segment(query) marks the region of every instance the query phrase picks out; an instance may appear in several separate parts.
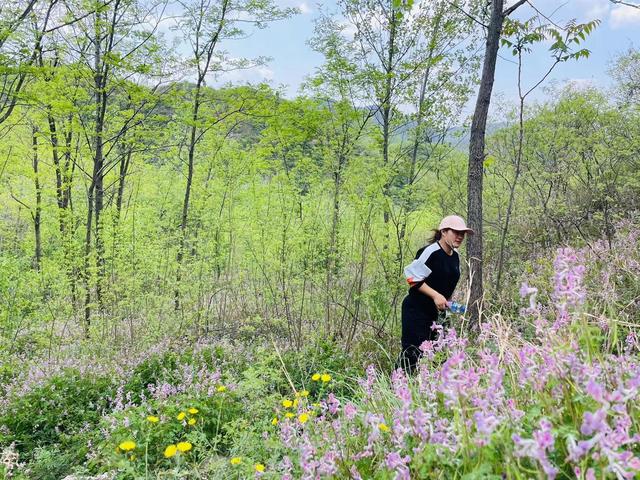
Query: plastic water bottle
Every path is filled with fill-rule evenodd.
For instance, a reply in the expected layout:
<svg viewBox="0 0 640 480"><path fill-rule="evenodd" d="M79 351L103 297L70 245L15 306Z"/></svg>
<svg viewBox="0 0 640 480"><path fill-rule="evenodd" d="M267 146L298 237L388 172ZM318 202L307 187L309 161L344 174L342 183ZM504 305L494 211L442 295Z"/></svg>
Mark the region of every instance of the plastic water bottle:
<svg viewBox="0 0 640 480"><path fill-rule="evenodd" d="M456 302L452 302L450 301L446 303L448 307L451 312L457 314L464 314L466 311L466 306L463 304Z"/></svg>

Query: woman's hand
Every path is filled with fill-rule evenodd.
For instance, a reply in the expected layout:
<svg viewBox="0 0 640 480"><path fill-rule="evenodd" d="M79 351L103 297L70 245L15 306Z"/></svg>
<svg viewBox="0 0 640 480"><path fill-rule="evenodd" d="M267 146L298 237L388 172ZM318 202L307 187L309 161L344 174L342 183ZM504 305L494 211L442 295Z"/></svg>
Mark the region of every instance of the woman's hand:
<svg viewBox="0 0 640 480"><path fill-rule="evenodd" d="M425 283L422 283L418 288L419 291L433 300L438 310L442 311L446 309L447 307L446 303L447 299L441 294L434 289L430 287Z"/></svg>
<svg viewBox="0 0 640 480"><path fill-rule="evenodd" d="M438 310L442 311L446 309L447 307L446 301L447 302L446 298L442 295L436 292L435 293L432 298Z"/></svg>

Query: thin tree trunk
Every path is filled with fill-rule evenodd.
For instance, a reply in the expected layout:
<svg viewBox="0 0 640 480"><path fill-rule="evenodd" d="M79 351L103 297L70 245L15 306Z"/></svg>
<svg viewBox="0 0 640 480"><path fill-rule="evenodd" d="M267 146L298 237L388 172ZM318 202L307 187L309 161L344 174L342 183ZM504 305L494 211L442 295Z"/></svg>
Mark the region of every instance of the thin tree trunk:
<svg viewBox="0 0 640 480"><path fill-rule="evenodd" d="M411 155L410 171L407 177L407 183L406 187L411 187L415 181L417 160L419 147L423 139L422 125L424 118L424 101L429 78L431 71L431 64L426 69L421 86L419 96L414 141L412 146ZM404 213L402 216L399 232L398 245L398 262L399 268L402 268L404 257L403 243L406 235L406 230L408 219L410 212L410 197L406 197L404 204ZM429 58L432 58L434 52L435 46L432 40L430 48ZM436 33L434 29L434 38Z"/></svg>
<svg viewBox="0 0 640 480"><path fill-rule="evenodd" d="M176 284L174 292L174 311L180 311L180 286L182 278L182 265L186 241L189 206L194 169L194 160L197 141L197 123L199 119L199 111L201 104L201 90L210 67L211 60L226 21L230 0L222 0L221 12L217 27L210 40L205 43L206 47L201 51L198 46L202 40L201 35L203 35L201 28L206 19L202 15L198 20L197 29L195 33L196 49L194 53L196 63L198 67L198 77L196 86L191 120L192 124L190 134L188 156L188 171L180 227L180 238L177 256L176 279ZM205 64L200 66L203 59Z"/></svg>
<svg viewBox="0 0 640 480"><path fill-rule="evenodd" d="M396 12L392 1L391 4L389 22L389 48L387 54L387 63L385 69L386 78L382 105L383 139L383 164L386 169L389 165L390 122L391 120L391 102L393 83L392 74L393 76L393 66L395 50L395 40L397 23L396 20ZM385 202L383 214L385 229L385 237L388 239L388 225L390 218L390 204ZM386 182L383 188L383 195L385 199L389 196L390 182ZM388 248L388 240L384 244L384 249Z"/></svg>
<svg viewBox="0 0 640 480"><path fill-rule="evenodd" d="M52 157L54 165L56 178L56 198L59 209L59 228L62 235L64 236L65 228L65 224L63 212L64 205L63 194L63 176L60 163L59 152L59 145L56 122L51 112L51 107L48 107L47 112L47 116L49 127L50 140L52 148Z"/></svg>
<svg viewBox="0 0 640 480"><path fill-rule="evenodd" d="M65 135L65 143L64 162L62 172L63 185L62 188L62 208L59 213L63 218L62 222L65 227L65 235L63 238L65 261L70 284L71 285L72 303L74 310L77 303L77 268L75 261L73 242L74 231L73 224L72 183L75 164L72 160L72 156L71 151L73 138L72 115L70 115L68 121L69 128Z"/></svg>
<svg viewBox="0 0 640 480"><path fill-rule="evenodd" d="M89 259L91 252L92 228L95 216L95 224L96 264L98 272L96 283L96 294L99 304L101 300L100 276L103 263L101 259L104 253L100 236L100 216L103 204L103 138L104 116L102 108L103 104L106 100L106 92L104 91L103 58L101 31L102 18L100 12L96 12L94 24L94 85L94 108L95 122L93 135L94 151L91 182L88 192L88 207L85 240L84 282L85 290L85 333L88 337L88 330L90 325L91 305L90 272L89 273L90 263Z"/></svg>
<svg viewBox="0 0 640 480"><path fill-rule="evenodd" d="M519 100L519 106L518 141L516 155L516 161L514 179L510 189L510 192L504 227L501 234L498 269L496 281L496 291L500 291L502 275L504 267L504 257L507 237L512 216L516 188L521 173L524 139L524 105L526 97L538 86L539 86L561 60L557 59L540 81L535 84L531 89L524 93L522 87L522 47L518 47L518 67L517 84Z"/></svg>
<svg viewBox="0 0 640 480"><path fill-rule="evenodd" d="M96 280L96 296L99 306L102 306L102 281L105 276L105 250L102 232L102 214L104 206L104 155L103 148L104 120L106 105L106 93L104 90L104 80L101 74L98 74L96 80L96 87L101 86L98 91L96 106L96 110L97 118L95 130L95 154L94 158L95 204L95 236L96 258L97 275Z"/></svg>
<svg viewBox="0 0 640 480"><path fill-rule="evenodd" d="M325 300L325 305L326 325L330 328L333 297L334 281L337 274L337 260L338 250L337 246L339 225L340 221L340 199L342 180L342 171L345 161L344 152L347 139L345 133L343 140L341 150L337 156L337 164L333 173L334 179L334 190L332 216L332 222L329 247L326 276L326 282L327 288ZM334 331L332 334L340 336L343 332Z"/></svg>
<svg viewBox="0 0 640 480"><path fill-rule="evenodd" d="M183 260L186 240L186 234L189 208L194 169L194 159L197 140L196 141L198 115L200 107L200 97L201 87L204 80L203 76L200 75L196 87L192 115L192 124L190 134L188 153L188 168L186 185L181 218L180 231L180 240L176 259L177 263L176 286L174 293L174 309L177 313L180 307L180 286L182 278L182 273L181 268Z"/></svg>
<svg viewBox="0 0 640 480"><path fill-rule="evenodd" d="M82 276L85 291L84 314L84 321L85 337L89 338L89 332L91 312L90 263L92 236L93 208L94 204L94 186L91 182L87 196L87 216L84 247L84 263Z"/></svg>
<svg viewBox="0 0 640 480"><path fill-rule="evenodd" d="M118 183L118 187L116 199L116 217L117 221L120 219L122 207L125 186L131 160L133 147L130 146L126 152L122 152L122 157L120 163Z"/></svg>
<svg viewBox="0 0 640 480"><path fill-rule="evenodd" d="M35 211L33 217L34 222L35 244L34 268L40 272L41 267L42 252L41 233L41 188L39 180L39 174L38 169L39 165L38 150L38 141L37 137L38 131L36 127L33 127L32 132L33 164L34 180L36 199Z"/></svg>
<svg viewBox="0 0 640 480"><path fill-rule="evenodd" d="M516 161L514 179L510 189L509 199L505 219L505 223L501 233L500 247L496 283L496 291L499 291L501 287L501 282L504 265L504 258L506 239L509 229L515 196L516 187L521 171L521 166L524 132L523 118L524 102L524 98L521 98L519 108L519 131L518 148L516 154Z"/></svg>

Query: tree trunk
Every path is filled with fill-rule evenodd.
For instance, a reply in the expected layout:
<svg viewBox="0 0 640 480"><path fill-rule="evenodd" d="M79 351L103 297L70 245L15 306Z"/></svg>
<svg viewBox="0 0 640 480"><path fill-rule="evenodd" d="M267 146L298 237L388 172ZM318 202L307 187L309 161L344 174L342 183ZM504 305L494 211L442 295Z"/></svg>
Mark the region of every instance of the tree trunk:
<svg viewBox="0 0 640 480"><path fill-rule="evenodd" d="M73 139L73 128L72 123L73 117L70 113L68 120L68 130L65 134L65 140L64 163L62 167L62 208L59 213L64 218L61 222L65 227L65 235L63 238L65 262L71 287L72 303L74 310L77 303L77 284L78 270L75 261L73 242L74 231L73 222L72 186L75 163L72 158L71 150Z"/></svg>
<svg viewBox="0 0 640 480"><path fill-rule="evenodd" d="M84 315L84 323L85 337L89 338L89 333L91 310L90 257L91 251L92 231L94 196L94 186L91 182L87 196L87 216L84 247L84 263L82 276L85 290Z"/></svg>
<svg viewBox="0 0 640 480"><path fill-rule="evenodd" d="M96 100L96 114L97 116L95 130L94 178L95 186L95 236L96 258L97 275L96 280L96 297L99 305L102 306L102 280L105 275L105 251L102 230L102 219L101 217L104 206L104 157L103 146L104 124L106 101L105 83L101 74L96 74L96 88L100 84Z"/></svg>
<svg viewBox="0 0 640 480"><path fill-rule="evenodd" d="M495 70L501 32L505 16L503 10L503 0L493 0L491 16L487 34L483 67L480 86L471 126L468 167L468 222L475 231L475 235L469 236L467 248L470 265L470 273L471 286L469 302L470 329L475 330L479 325L483 292L482 264L483 256L483 207L482 203L483 183L483 165L485 157L485 131L495 74Z"/></svg>
<svg viewBox="0 0 640 480"><path fill-rule="evenodd" d="M199 47L203 33L200 29L205 19L203 10L197 22L197 28L194 33L196 42L194 53L194 59L198 69L198 75L191 118L192 122L190 134L188 156L188 172L180 226L180 238L177 256L176 279L176 284L174 292L174 309L177 313L180 308L180 285L182 277L181 272L181 267L184 255L186 240L188 215L194 168L194 160L196 145L198 141L197 134L199 111L201 104L201 90L210 67L211 60L223 29L225 25L230 1L222 0L221 11L216 30L210 38ZM204 65L200 65L203 60Z"/></svg>
<svg viewBox="0 0 640 480"><path fill-rule="evenodd" d="M410 188L416 180L416 170L419 147L423 140L422 126L425 114L424 109L426 90L428 84L431 71L431 63L427 68L423 77L419 95L414 139L411 151L411 160L409 173L407 176L407 183L405 188ZM399 231L398 246L398 263L399 269L403 269L404 257L404 242L409 215L412 209L410 196L406 196L404 203L404 210ZM435 45L432 37L429 54L430 60L434 55ZM434 38L436 34L436 30L434 30ZM400 270L399 275L403 274Z"/></svg>
<svg viewBox="0 0 640 480"><path fill-rule="evenodd" d="M37 137L38 131L36 127L33 127L32 132L33 160L34 184L35 184L36 202L35 211L33 217L34 223L35 243L34 268L40 272L41 267L42 251L41 242L41 212L42 208L41 203L41 187L39 181L39 176L38 169L39 165L38 150L38 142Z"/></svg>
<svg viewBox="0 0 640 480"><path fill-rule="evenodd" d="M496 291L499 291L501 287L501 282L504 265L504 257L506 242L506 238L508 234L515 196L516 187L521 171L522 152L523 148L524 132L523 116L524 112L524 98L521 98L519 108L519 130L518 145L516 155L516 161L514 179L510 189L509 199L505 219L504 227L501 233L499 260L497 271L496 286Z"/></svg>
<svg viewBox="0 0 640 480"><path fill-rule="evenodd" d="M346 134L343 138L342 146L341 150L337 156L337 164L333 173L334 179L334 191L332 215L332 223L331 227L329 248L327 261L326 282L327 289L326 293L325 306L326 324L331 331L331 306L334 293L334 281L337 274L337 262L338 250L337 246L338 240L338 234L340 219L340 199L342 180L342 170L345 163L345 147L347 139ZM341 336L343 333L334 328L333 335Z"/></svg>
<svg viewBox="0 0 640 480"><path fill-rule="evenodd" d="M121 155L122 157L120 163L117 194L116 201L116 218L117 222L120 219L122 207L125 186L131 160L133 147L130 146L125 153L124 150Z"/></svg>
<svg viewBox="0 0 640 480"><path fill-rule="evenodd" d="M90 301L91 297L89 277L89 258L91 251L92 225L95 220L95 237L97 274L96 283L96 295L99 305L101 301L101 283L100 279L104 269L104 249L101 236L101 215L103 207L104 195L103 187L104 167L103 142L104 120L104 109L106 105L107 93L105 89L106 81L106 74L104 62L104 53L102 47L102 27L103 20L100 12L96 12L94 24L94 70L93 85L95 122L93 136L94 151L93 160L93 168L88 195L88 205L87 222L85 236L85 260L84 264L85 302L85 327L87 335L90 322L91 308Z"/></svg>
<svg viewBox="0 0 640 480"><path fill-rule="evenodd" d="M52 149L52 157L54 165L56 178L56 198L59 210L59 228L62 235L64 236L65 230L65 219L63 213L64 206L63 185L63 175L60 163L59 149L59 145L56 122L51 112L51 107L48 107L47 112L47 116L49 127L49 132Z"/></svg>
<svg viewBox="0 0 640 480"><path fill-rule="evenodd" d="M396 20L396 11L393 7L392 1L389 16L389 48L387 54L387 61L386 66L383 65L386 75L384 91L382 99L382 104L383 150L383 162L386 169L389 165L389 153L391 113L392 107L391 102L392 98L393 78L392 80L395 49L396 29L397 25ZM388 228L387 228L390 218L390 204L385 202L383 217L385 226L385 236L388 239ZM390 188L389 180L384 186L383 197L387 199ZM387 249L389 243L387 239L384 244L384 248Z"/></svg>
<svg viewBox="0 0 640 480"><path fill-rule="evenodd" d="M176 260L177 264L176 283L174 294L174 309L177 313L180 307L180 285L182 277L181 272L181 267L184 255L186 240L186 233L190 200L194 169L194 159L197 140L197 124L201 100L200 98L201 88L204 81L204 76L200 74L196 87L192 115L192 124L190 134L188 153L188 168L186 185L181 218L180 231L180 240Z"/></svg>

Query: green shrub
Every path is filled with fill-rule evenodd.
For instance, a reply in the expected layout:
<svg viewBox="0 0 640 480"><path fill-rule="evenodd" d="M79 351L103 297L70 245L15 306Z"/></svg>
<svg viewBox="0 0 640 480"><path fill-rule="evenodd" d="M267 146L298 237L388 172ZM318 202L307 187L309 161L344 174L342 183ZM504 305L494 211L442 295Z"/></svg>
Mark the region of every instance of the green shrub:
<svg viewBox="0 0 640 480"><path fill-rule="evenodd" d="M74 465L78 463L77 453L70 451L62 451L58 446L50 446L46 448L39 448L34 451L32 462L29 465L29 478L32 480L59 480L72 472Z"/></svg>
<svg viewBox="0 0 640 480"><path fill-rule="evenodd" d="M43 385L38 387L21 397L12 399L8 406L0 415L0 424L6 426L6 431L0 435L0 442L7 445L14 441L20 454L29 460L37 448L56 445L74 452L77 459L81 460L86 452L84 442L77 434L82 431L94 429L100 420L101 413L108 405L108 398L113 396L113 383L109 378L85 376L75 370L68 370L62 374L53 377Z"/></svg>

